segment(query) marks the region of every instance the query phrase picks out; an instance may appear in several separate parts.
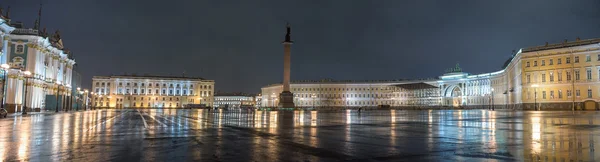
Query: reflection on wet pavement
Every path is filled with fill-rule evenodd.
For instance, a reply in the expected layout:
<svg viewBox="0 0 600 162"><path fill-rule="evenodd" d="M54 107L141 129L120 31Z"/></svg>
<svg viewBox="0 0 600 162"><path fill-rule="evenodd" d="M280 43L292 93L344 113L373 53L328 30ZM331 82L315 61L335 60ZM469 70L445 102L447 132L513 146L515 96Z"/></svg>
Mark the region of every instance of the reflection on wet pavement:
<svg viewBox="0 0 600 162"><path fill-rule="evenodd" d="M600 158L595 152L595 144L599 142L600 114L595 112L528 112L469 110L410 111L398 110L365 111L343 110L332 112L306 111L290 111L190 110L164 109L132 110L99 110L80 112L52 114L38 114L26 116L15 116L0 120L0 159L7 161L189 161L193 160L210 161L336 161L340 160L359 161L594 161Z"/></svg>

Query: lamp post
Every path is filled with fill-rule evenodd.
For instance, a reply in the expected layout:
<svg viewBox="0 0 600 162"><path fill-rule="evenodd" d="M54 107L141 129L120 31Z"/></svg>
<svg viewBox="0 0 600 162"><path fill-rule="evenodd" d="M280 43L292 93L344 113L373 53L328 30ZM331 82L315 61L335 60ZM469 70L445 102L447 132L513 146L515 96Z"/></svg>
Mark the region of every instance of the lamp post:
<svg viewBox="0 0 600 162"><path fill-rule="evenodd" d="M57 81L57 86L56 101L56 107L55 112L59 112L59 103L60 87L61 83Z"/></svg>
<svg viewBox="0 0 600 162"><path fill-rule="evenodd" d="M87 110L89 110L88 105L88 101L89 97L88 94L89 92L86 88L84 91L84 100L85 104L84 102L85 106L84 109Z"/></svg>
<svg viewBox="0 0 600 162"><path fill-rule="evenodd" d="M25 90L23 102L23 108L22 113L23 115L27 114L27 95L28 89L27 85L29 77L31 74L31 72L30 71L26 71L23 73L25 78L24 86Z"/></svg>
<svg viewBox="0 0 600 162"><path fill-rule="evenodd" d="M537 105L537 87L539 87L539 85L537 84L533 84L532 86L534 89L534 109L537 111L538 110Z"/></svg>
<svg viewBox="0 0 600 162"><path fill-rule="evenodd" d="M83 105L83 96L84 92L80 90L78 90L77 101L77 105L76 109L77 108L76 110L78 111L80 110L82 105Z"/></svg>
<svg viewBox="0 0 600 162"><path fill-rule="evenodd" d="M3 76L3 80L2 91L3 95L2 93L2 99L1 103L0 108L4 108L6 92L5 93L6 89L7 79L6 80L7 70L11 67L7 64L4 64L0 65L0 66L3 70L4 75Z"/></svg>
<svg viewBox="0 0 600 162"><path fill-rule="evenodd" d="M77 105L76 110L77 111L78 111L80 106L79 101L81 97L79 96L83 93L82 92L80 87L75 88L77 89L76 94L75 101Z"/></svg>

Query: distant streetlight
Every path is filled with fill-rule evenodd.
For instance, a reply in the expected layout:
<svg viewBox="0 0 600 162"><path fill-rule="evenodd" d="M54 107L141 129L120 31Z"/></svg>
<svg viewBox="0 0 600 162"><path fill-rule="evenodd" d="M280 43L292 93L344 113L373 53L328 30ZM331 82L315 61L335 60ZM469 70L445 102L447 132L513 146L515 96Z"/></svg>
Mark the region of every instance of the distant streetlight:
<svg viewBox="0 0 600 162"><path fill-rule="evenodd" d="M539 87L539 85L537 84L533 84L532 86L534 89L534 109L537 110L538 110L537 103L537 87Z"/></svg>
<svg viewBox="0 0 600 162"><path fill-rule="evenodd" d="M25 81L24 85L25 89L24 97L22 114L24 115L27 114L27 96L28 88L27 86L28 80L30 77L31 73L30 71L26 71L22 74L26 75L23 77L25 77Z"/></svg>

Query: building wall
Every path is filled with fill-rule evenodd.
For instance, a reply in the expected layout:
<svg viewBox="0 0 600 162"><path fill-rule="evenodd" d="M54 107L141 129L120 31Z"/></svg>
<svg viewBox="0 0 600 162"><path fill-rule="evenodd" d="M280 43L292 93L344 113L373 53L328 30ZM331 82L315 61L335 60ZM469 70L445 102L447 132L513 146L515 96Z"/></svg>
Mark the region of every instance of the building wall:
<svg viewBox="0 0 600 162"><path fill-rule="evenodd" d="M46 106L46 101L47 95L55 95L57 89L62 89L62 95L71 96L70 88L72 87L71 76L72 67L75 63L74 59L69 58L68 53L54 46L48 38L37 35L37 30L31 29L17 29L10 26L6 25L6 20L0 18L0 36L2 36L0 64L6 64L11 67L7 71L7 76L4 87L6 88L5 99L5 106L9 112L17 112L22 110L24 103L30 110L49 110ZM30 76L23 75L25 71L31 72Z"/></svg>
<svg viewBox="0 0 600 162"><path fill-rule="evenodd" d="M228 105L229 108L239 108L243 106L254 106L254 97L250 96L215 96L214 99L214 107L225 107L225 105Z"/></svg>
<svg viewBox="0 0 600 162"><path fill-rule="evenodd" d="M127 76L94 76L92 84L92 90L94 93L92 105L96 107L123 108L128 108L132 107L137 108L151 107L166 108L181 108L188 104L205 104L211 107L213 103L214 81L194 78L164 77L149 77Z"/></svg>
<svg viewBox="0 0 600 162"><path fill-rule="evenodd" d="M600 79L600 45L596 43L587 45L556 49L522 53L524 64L521 66L524 72L523 79L523 99L524 103L546 103L539 106L553 107L550 105L570 104L582 108L577 104L590 100L598 103L600 96L600 86L598 86Z"/></svg>
<svg viewBox="0 0 600 162"><path fill-rule="evenodd" d="M426 90L408 90L393 86L396 84L404 84L404 82L394 82L390 81L382 82L342 82L336 83L328 81L321 82L297 83L291 83L291 91L295 96L294 100L296 107L351 107L370 106L387 105L394 106L408 105L422 102L427 103L431 96L437 96L437 92L433 93L434 91L430 89ZM282 89L282 85L274 85L262 88L262 101L261 105L264 107L276 107L278 104L278 97ZM425 98L418 99L414 96L420 96Z"/></svg>
<svg viewBox="0 0 600 162"><path fill-rule="evenodd" d="M351 81L343 82L330 81L296 82L291 83L292 91L295 95L295 104L299 107L333 107L340 106L344 107L389 105L394 106L433 106L466 107L483 107L492 105L505 108L524 109L533 109L534 105L543 110L566 109L599 109L600 93L600 54L600 39L592 39L590 40L581 40L521 49L502 70L490 73L473 75L460 71L454 71L447 73L432 81L422 81L418 80L406 81L389 81L355 82ZM278 103L277 99L282 87L278 84L262 87L262 107L275 107ZM399 85L412 84L421 82L429 84L438 88L408 89L399 88Z"/></svg>

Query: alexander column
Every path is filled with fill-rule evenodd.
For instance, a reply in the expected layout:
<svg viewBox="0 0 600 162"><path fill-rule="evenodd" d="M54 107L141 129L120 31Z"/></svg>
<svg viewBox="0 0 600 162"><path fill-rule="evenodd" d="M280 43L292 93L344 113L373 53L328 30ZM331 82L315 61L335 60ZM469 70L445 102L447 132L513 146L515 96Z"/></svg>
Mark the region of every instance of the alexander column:
<svg viewBox="0 0 600 162"><path fill-rule="evenodd" d="M283 90L279 97L280 102L279 103L279 108L293 108L295 107L294 102L294 97L293 93L290 92L290 75L291 53L291 46L293 42L290 37L291 31L291 27L289 23L288 23L286 27L287 27L287 32L285 38L285 39L282 43L284 47L284 65L283 86Z"/></svg>

